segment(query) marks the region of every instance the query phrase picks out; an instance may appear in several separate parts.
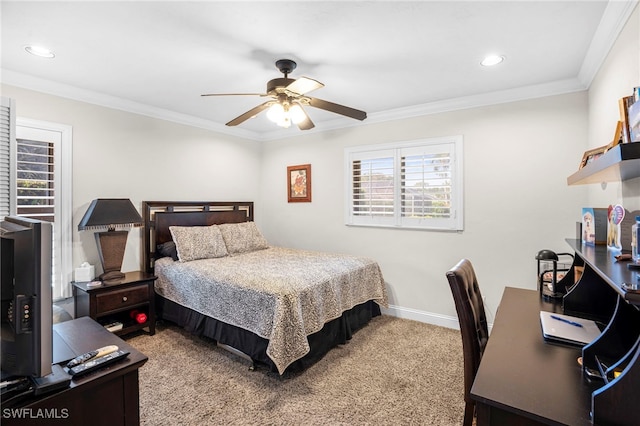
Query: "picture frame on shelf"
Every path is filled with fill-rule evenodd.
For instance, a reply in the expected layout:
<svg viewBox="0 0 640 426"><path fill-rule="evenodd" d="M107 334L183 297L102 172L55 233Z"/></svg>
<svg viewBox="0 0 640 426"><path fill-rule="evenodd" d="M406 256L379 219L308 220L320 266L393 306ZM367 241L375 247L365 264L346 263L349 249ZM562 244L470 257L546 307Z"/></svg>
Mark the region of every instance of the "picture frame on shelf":
<svg viewBox="0 0 640 426"><path fill-rule="evenodd" d="M619 99L619 108L620 120L622 123L622 143L628 143L632 141L631 136L631 129L629 115L629 109L634 103L634 96L628 96Z"/></svg>
<svg viewBox="0 0 640 426"><path fill-rule="evenodd" d="M603 146L586 151L583 155L580 165L579 169L581 169L596 159L603 155L606 151L608 146Z"/></svg>
<svg viewBox="0 0 640 426"><path fill-rule="evenodd" d="M622 142L622 129L623 123L620 121L618 121L616 127L615 133L613 138L610 144L607 145L606 148L605 152L613 148Z"/></svg>
<svg viewBox="0 0 640 426"><path fill-rule="evenodd" d="M288 166L287 169L287 184L288 202L311 202L311 164L302 164L304 165Z"/></svg>
<svg viewBox="0 0 640 426"><path fill-rule="evenodd" d="M631 104L628 108L627 112L628 116L628 125L630 133L629 138L631 142L640 142L640 101L636 101L635 103Z"/></svg>

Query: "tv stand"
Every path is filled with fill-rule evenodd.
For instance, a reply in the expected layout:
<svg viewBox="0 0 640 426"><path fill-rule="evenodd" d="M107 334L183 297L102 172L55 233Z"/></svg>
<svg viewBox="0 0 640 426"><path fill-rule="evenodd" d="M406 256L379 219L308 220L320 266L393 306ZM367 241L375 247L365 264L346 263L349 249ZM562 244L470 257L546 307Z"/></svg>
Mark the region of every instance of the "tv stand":
<svg viewBox="0 0 640 426"><path fill-rule="evenodd" d="M71 377L59 364L54 364L52 367L52 372L47 376L39 378L31 378L34 386L34 395L42 395L57 390L67 388L71 381Z"/></svg>
<svg viewBox="0 0 640 426"><path fill-rule="evenodd" d="M65 361L94 349L109 345L116 345L130 353L127 358L86 375L72 379L68 387L38 395L31 391L26 395L10 398L2 395L2 421L2 426L15 425L54 424L66 425L139 425L139 396L138 369L148 360L146 356L109 331L89 317L80 318L56 324L52 327L61 337L60 341L54 340L54 359L62 344L72 350ZM49 417L45 420L33 417L44 413ZM63 359L58 358L61 364Z"/></svg>

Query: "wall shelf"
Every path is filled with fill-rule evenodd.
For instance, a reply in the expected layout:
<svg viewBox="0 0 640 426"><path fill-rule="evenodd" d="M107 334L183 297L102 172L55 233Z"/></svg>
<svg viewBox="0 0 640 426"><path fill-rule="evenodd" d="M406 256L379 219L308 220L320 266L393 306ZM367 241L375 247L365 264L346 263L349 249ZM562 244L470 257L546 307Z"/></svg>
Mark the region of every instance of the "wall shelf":
<svg viewBox="0 0 640 426"><path fill-rule="evenodd" d="M592 184L605 182L622 181L640 177L640 142L634 142L632 143L620 144L614 147L601 156L568 177L567 180L568 185Z"/></svg>

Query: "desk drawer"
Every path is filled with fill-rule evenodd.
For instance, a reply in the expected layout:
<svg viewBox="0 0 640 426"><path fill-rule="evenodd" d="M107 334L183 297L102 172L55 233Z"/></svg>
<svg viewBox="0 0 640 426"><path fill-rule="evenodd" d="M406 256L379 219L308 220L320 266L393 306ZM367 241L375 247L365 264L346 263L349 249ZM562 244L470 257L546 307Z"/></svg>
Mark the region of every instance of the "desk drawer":
<svg viewBox="0 0 640 426"><path fill-rule="evenodd" d="M149 286L146 284L115 291L109 292L105 294L100 294L96 295L96 304L97 312L100 313L123 308L145 302L149 301Z"/></svg>

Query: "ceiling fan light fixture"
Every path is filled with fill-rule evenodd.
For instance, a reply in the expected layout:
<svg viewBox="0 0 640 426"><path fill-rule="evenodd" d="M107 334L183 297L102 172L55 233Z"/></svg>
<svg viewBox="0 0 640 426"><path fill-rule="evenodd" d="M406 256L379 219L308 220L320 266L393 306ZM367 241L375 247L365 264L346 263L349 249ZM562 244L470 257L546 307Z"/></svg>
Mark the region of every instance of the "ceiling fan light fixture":
<svg viewBox="0 0 640 426"><path fill-rule="evenodd" d="M283 105L277 102L270 106L267 112L267 118L271 121L275 123L277 123L281 120L285 113Z"/></svg>
<svg viewBox="0 0 640 426"><path fill-rule="evenodd" d="M291 125L291 121L290 117L286 116L285 115L281 121L276 124L279 126L285 128L289 128Z"/></svg>
<svg viewBox="0 0 640 426"><path fill-rule="evenodd" d="M288 106L282 104L277 102L270 106L267 112L267 118L276 124L281 127L288 128L291 126L291 114L288 109Z"/></svg>
<svg viewBox="0 0 640 426"><path fill-rule="evenodd" d="M287 103L284 104L277 102L270 106L267 112L267 118L276 124L281 127L288 128L290 127L292 123L298 124L306 119L306 115L302 108L298 103L291 106Z"/></svg>
<svg viewBox="0 0 640 426"><path fill-rule="evenodd" d="M306 116L306 115L302 108L299 104L294 104L289 110L289 115L290 113L291 120L294 124L298 124L305 120Z"/></svg>

